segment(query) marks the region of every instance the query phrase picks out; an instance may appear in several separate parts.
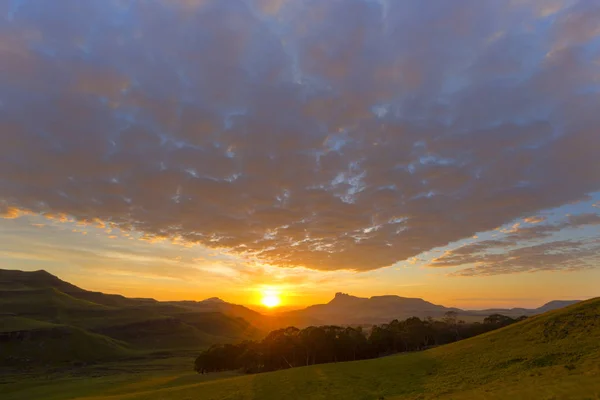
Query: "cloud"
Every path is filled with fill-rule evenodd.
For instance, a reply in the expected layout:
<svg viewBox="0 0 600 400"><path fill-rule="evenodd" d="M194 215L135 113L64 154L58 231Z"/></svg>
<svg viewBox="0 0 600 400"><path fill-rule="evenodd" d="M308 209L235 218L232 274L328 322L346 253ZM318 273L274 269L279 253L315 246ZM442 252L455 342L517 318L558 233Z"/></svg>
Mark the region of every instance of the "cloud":
<svg viewBox="0 0 600 400"><path fill-rule="evenodd" d="M569 215L567 225L579 227L587 225L600 225L600 215L596 213L584 213L586 214Z"/></svg>
<svg viewBox="0 0 600 400"><path fill-rule="evenodd" d="M4 206L0 204L0 218L7 219L15 219L28 214L28 211L19 209L19 208L14 207Z"/></svg>
<svg viewBox="0 0 600 400"><path fill-rule="evenodd" d="M528 217L524 219L525 222L531 224L535 224L543 222L546 220L546 217L542 216L531 216L533 217Z"/></svg>
<svg viewBox="0 0 600 400"><path fill-rule="evenodd" d="M564 220L554 224L538 225L530 227L516 227L508 231L502 239L485 240L469 244L447 251L439 257L432 260L429 267L454 267L471 264L477 266L460 270L450 274L455 276L478 275L490 275L541 270L572 270L592 267L591 260L597 260L600 247L597 240L590 239L570 240L552 240L556 233L565 230L600 225L600 215L592 213L570 215ZM530 243L548 240L544 243L532 244Z"/></svg>
<svg viewBox="0 0 600 400"><path fill-rule="evenodd" d="M575 200L600 189L599 120L597 27L593 22L598 9L592 2L558 3L464 1L459 4L357 0L342 1L202 0L135 2L109 0L70 7L65 2L27 3L1 10L0 51L0 201L11 209L24 209L145 234L147 238L175 238L280 266L327 270L350 269L365 271L388 266L435 248ZM538 226L515 229L514 242L553 233Z"/></svg>
<svg viewBox="0 0 600 400"><path fill-rule="evenodd" d="M478 265L460 270L450 274L456 276L484 276L513 273L545 271L572 271L593 268L595 264L600 247L597 242L579 241L555 241L548 243L523 247L500 254L494 254L480 255L476 261Z"/></svg>

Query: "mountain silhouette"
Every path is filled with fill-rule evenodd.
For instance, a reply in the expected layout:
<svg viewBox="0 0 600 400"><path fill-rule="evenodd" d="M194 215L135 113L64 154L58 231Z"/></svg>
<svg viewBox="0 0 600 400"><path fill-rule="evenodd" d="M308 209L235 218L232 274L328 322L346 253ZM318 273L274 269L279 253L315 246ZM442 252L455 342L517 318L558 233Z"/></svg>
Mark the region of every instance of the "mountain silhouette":
<svg viewBox="0 0 600 400"><path fill-rule="evenodd" d="M357 297L346 293L338 292L329 303L310 306L304 309L281 313L280 316L292 317L298 320L304 320L317 321L322 324L352 325L375 324L387 323L392 320L396 319L400 320L412 317L427 318L427 317L438 318L443 317L448 311L454 311L461 317L483 317L493 314L501 314L512 317L529 316L564 307L578 302L580 300L568 301L551 301L538 308L532 309L521 308L503 309L466 310L434 304L420 298L410 298L393 295L374 296L369 298Z"/></svg>
<svg viewBox="0 0 600 400"><path fill-rule="evenodd" d="M392 295L375 296L368 298L355 296L341 292L336 293L333 299L325 304L313 305L303 309L281 312L275 315L264 315L245 306L226 302L220 298L214 297L199 301L160 301L150 298L130 298L116 294L109 294L84 290L43 270L28 272L16 270L0 270L0 293L8 299L22 294L29 295L41 291L46 292L51 289L68 296L69 301L84 301L107 307L121 307L158 310L169 315L182 308L190 312L204 313L215 312L231 317L243 319L259 329L266 331L289 326L305 327L311 325L335 324L340 325L363 325L387 323L394 319L400 320L415 316L421 318L439 318L449 311L455 311L462 317L473 317L482 318L492 314L502 314L507 316L516 317L524 315L529 316L564 307L578 301L554 300L534 309L519 308L503 309L465 310L435 304L419 298L411 298ZM7 308L3 313L12 314Z"/></svg>

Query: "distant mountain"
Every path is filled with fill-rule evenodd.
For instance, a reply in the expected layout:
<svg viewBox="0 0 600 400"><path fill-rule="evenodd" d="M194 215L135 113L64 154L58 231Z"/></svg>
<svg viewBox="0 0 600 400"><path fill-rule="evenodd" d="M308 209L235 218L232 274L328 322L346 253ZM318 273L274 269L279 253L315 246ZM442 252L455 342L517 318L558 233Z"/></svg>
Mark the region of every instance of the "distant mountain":
<svg viewBox="0 0 600 400"><path fill-rule="evenodd" d="M265 315L249 308L244 306L226 302L218 298L213 297L202 301L184 301L164 302L161 304L169 304L183 307L198 312L219 312L226 315L243 319L265 332L289 326L307 326L317 324L319 321L313 318L285 313L279 313L275 315Z"/></svg>
<svg viewBox="0 0 600 400"><path fill-rule="evenodd" d="M500 314L512 317L525 315L528 316L539 314L549 311L559 309L579 302L582 300L555 300L547 303L540 307L534 309L518 308L502 309L500 308L494 309L472 310L462 311L467 314L472 315L487 316L493 314Z"/></svg>
<svg viewBox="0 0 600 400"><path fill-rule="evenodd" d="M315 324L330 324L347 325L380 324L396 319L400 320L412 317L427 318L425 317L439 318L449 311L457 312L460 318L471 317L482 318L495 313L516 317L524 315L529 316L564 307L579 301L553 301L535 309L516 308L508 309L466 310L434 304L419 298L409 298L392 295L376 296L369 298L362 298L343 293L336 293L335 297L327 304L314 305L300 310L296 310L280 314L280 316L300 320L311 321Z"/></svg>
<svg viewBox="0 0 600 400"><path fill-rule="evenodd" d="M209 298L202 301L204 303L226 303L225 301L217 297L211 297L213 298Z"/></svg>
<svg viewBox="0 0 600 400"><path fill-rule="evenodd" d="M580 302L582 300L553 300L555 301L551 301L536 309L537 313L544 313L544 312L558 309L563 308L576 303Z"/></svg>
<svg viewBox="0 0 600 400"><path fill-rule="evenodd" d="M249 322L258 326L266 325L265 316L244 306L226 302L218 298L214 297L201 301L180 301L160 302L163 304L167 304L185 308L192 311L199 312L219 312L232 317L242 318Z"/></svg>
<svg viewBox="0 0 600 400"><path fill-rule="evenodd" d="M335 297L327 304L314 305L304 309L291 311L281 315L283 316L318 321L324 324L373 324L386 323L394 319L405 319L413 316L426 317L424 316L440 317L449 311L462 311L455 308L450 308L428 302L419 298L408 298L391 295L364 298L353 296L343 293L336 293Z"/></svg>

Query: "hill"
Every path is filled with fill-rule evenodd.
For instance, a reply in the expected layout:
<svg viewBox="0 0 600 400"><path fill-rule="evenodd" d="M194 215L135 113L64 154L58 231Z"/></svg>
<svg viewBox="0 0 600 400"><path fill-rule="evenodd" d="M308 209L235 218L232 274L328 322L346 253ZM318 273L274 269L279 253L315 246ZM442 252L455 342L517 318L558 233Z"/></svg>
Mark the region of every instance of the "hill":
<svg viewBox="0 0 600 400"><path fill-rule="evenodd" d="M123 306L142 305L156 303L157 301L153 299L134 299L114 294L107 294L85 290L62 280L44 270L32 271L8 270L0 269L0 290L7 295L18 295L15 293L8 293L26 290L28 291L37 289L40 290L51 288L75 298L97 304L109 306Z"/></svg>
<svg viewBox="0 0 600 400"><path fill-rule="evenodd" d="M187 301L165 302L163 303L185 308L195 312L219 312L225 315L243 319L264 332L268 332L277 329L290 326L305 326L322 324L322 321L311 316L284 312L285 313L277 313L273 315L265 315L241 305L234 304L226 302L218 298L211 298L201 301Z"/></svg>
<svg viewBox="0 0 600 400"><path fill-rule="evenodd" d="M95 400L149 400L169 398L245 399L397 399L576 399L591 399L600 397L600 299L596 298L558 310L546 313L496 331L459 342L424 351L364 361L309 366L268 373L205 382L200 376L197 384L187 379L179 386L149 385L140 390L114 396L94 397Z"/></svg>
<svg viewBox="0 0 600 400"><path fill-rule="evenodd" d="M578 301L552 301L539 308L533 309L518 308L508 309L467 310L434 304L419 298L409 298L391 295L375 296L368 298L358 297L343 293L337 293L329 303L310 306L304 309L291 311L279 314L279 317L299 321L299 326L332 324L345 325L380 324L396 319L401 320L415 316L421 318L431 317L439 318L449 311L457 312L461 318L480 319L495 313L512 317L529 316L564 307Z"/></svg>
<svg viewBox="0 0 600 400"><path fill-rule="evenodd" d="M165 302L164 304L172 305L185 308L193 312L217 312L234 317L243 319L257 326L262 326L266 324L266 317L259 313L244 306L226 302L218 298L211 298L201 301L183 301Z"/></svg>
<svg viewBox="0 0 600 400"><path fill-rule="evenodd" d="M44 270L41 270L29 272L17 270L8 270L0 269L0 290L15 290L48 288L50 287L55 288L65 293L74 292L72 293L83 292L83 290L71 284L61 280L57 277Z"/></svg>
<svg viewBox="0 0 600 400"><path fill-rule="evenodd" d="M126 348L126 344L108 337L86 331L82 329L70 326L45 323L17 317L8 317L2 320L3 324L0 339L1 346L0 353L1 366L7 367L38 366L49 366L64 363L78 364L130 357L135 353Z"/></svg>
<svg viewBox="0 0 600 400"><path fill-rule="evenodd" d="M223 313L208 307L196 309L185 304L159 302L152 299L135 299L84 290L44 271L29 272L8 270L0 270L0 339L2 346L0 353L0 366L20 366L24 367L45 366L63 362L81 363L127 357L149 351L153 352L174 349L193 349L204 348L215 343L224 343L253 338L262 335L262 331L240 317Z"/></svg>

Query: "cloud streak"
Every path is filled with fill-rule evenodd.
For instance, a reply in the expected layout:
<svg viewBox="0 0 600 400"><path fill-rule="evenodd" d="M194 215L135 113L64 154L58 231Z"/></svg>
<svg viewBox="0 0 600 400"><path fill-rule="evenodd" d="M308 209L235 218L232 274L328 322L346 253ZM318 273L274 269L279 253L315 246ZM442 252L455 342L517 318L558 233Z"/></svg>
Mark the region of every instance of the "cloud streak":
<svg viewBox="0 0 600 400"><path fill-rule="evenodd" d="M543 210L568 203L600 189L598 65L600 58L596 22L600 9L590 2L553 2L554 7L541 7L539 2L436 2L426 5L419 1L369 1L193 0L142 2L109 0L80 2L62 1L38 3L23 1L0 5L0 200L4 215L12 217L18 209L87 221L100 221L120 229L141 231L148 237L173 237L280 266L327 270L350 269L362 271L377 269ZM536 225L513 241L547 233ZM570 252L587 251L584 245L568 247Z"/></svg>
<svg viewBox="0 0 600 400"><path fill-rule="evenodd" d="M554 235L564 230L581 228L600 225L600 215L593 213L570 215L559 223L521 227L517 224L501 239L490 239L464 245L460 247L447 251L441 256L432 260L429 267L454 267L473 264L476 266L467 268L451 273L455 276L493 275L521 272L531 272L545 270L580 270L594 267L600 251L600 241L596 238L588 238L573 240L555 240ZM544 243L538 243L543 240L548 240Z"/></svg>
<svg viewBox="0 0 600 400"><path fill-rule="evenodd" d="M468 263L478 264L473 267L465 268L449 274L455 276L484 276L513 273L547 271L576 271L595 267L600 246L597 241L557 241L514 249L501 254L482 254L469 258Z"/></svg>

